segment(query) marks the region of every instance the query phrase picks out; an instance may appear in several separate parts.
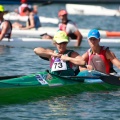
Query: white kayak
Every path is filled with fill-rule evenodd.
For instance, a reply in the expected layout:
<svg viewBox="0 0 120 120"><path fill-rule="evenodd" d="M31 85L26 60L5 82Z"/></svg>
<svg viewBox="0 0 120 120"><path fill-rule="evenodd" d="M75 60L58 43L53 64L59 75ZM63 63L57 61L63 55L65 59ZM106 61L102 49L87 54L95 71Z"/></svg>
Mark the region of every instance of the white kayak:
<svg viewBox="0 0 120 120"><path fill-rule="evenodd" d="M8 20L17 21L21 21L25 22L29 19L28 18L27 16L21 16L18 14L14 12L9 12L11 13L8 13L4 15L4 19ZM43 23L47 23L58 24L58 22L59 22L57 18L51 18L47 17L39 16L39 18L42 24Z"/></svg>
<svg viewBox="0 0 120 120"><path fill-rule="evenodd" d="M52 44L52 40L48 40L37 38L12 38L9 40L5 38L0 42L0 45L15 47L24 47L28 48L43 47L47 47L45 48L50 47L54 47L53 42ZM113 47L117 48L115 47L120 47L120 39L101 39L101 40L100 44L106 46ZM82 42L81 46L79 47L86 47L84 48L88 47L87 48L89 47L87 39L83 39ZM68 44L69 47L74 47L77 41L75 40L70 40L70 42Z"/></svg>
<svg viewBox="0 0 120 120"><path fill-rule="evenodd" d="M120 11L119 10L109 9L106 8L101 6L91 5L87 5L73 4L66 4L66 9L68 13L68 14L72 14L85 15L96 15L111 16L120 16Z"/></svg>
<svg viewBox="0 0 120 120"><path fill-rule="evenodd" d="M21 35L26 37L27 36L36 38L34 37L40 37L40 35L46 33L52 36L54 36L54 35L58 29L57 27L42 27L37 30L33 29L29 30L23 30L13 29L12 32L12 36L21 36ZM101 35L101 38L114 37L120 37L120 32L118 31L111 31L99 30ZM91 29L79 29L79 30L85 39L87 37L88 33L90 30Z"/></svg>

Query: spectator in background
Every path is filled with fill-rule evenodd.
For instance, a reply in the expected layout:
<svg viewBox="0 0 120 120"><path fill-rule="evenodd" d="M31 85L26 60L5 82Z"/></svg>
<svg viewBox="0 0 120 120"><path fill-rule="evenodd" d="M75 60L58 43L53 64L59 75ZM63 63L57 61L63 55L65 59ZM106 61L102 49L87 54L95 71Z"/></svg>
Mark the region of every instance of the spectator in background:
<svg viewBox="0 0 120 120"><path fill-rule="evenodd" d="M33 5L33 10L34 14L37 14L38 12L38 6L37 5Z"/></svg>
<svg viewBox="0 0 120 120"><path fill-rule="evenodd" d="M76 39L77 41L76 45L74 46L78 46L77 47L81 45L82 37L81 33L80 32L76 26L72 21L68 19L67 15L67 11L62 9L62 11L61 9L58 13L58 16L60 21L58 26L58 30L65 31L71 40L72 39ZM52 36L51 36L46 33L44 36L41 37L44 39L48 38L52 39Z"/></svg>
<svg viewBox="0 0 120 120"><path fill-rule="evenodd" d="M33 14L35 13L29 8L27 7L25 8L24 8L23 12L24 12L27 17L28 15L28 20L26 24L26 26L24 26L21 24L17 22L13 23L13 25L11 25L15 28L18 28L23 30L24 29L25 30L34 28L37 29L42 26L41 25L38 15L37 17L37 14Z"/></svg>
<svg viewBox="0 0 120 120"><path fill-rule="evenodd" d="M11 22L7 20L4 20L3 16L5 11L3 6L1 4L0 6L0 41L4 38L8 38L8 40L11 36L12 28Z"/></svg>
<svg viewBox="0 0 120 120"><path fill-rule="evenodd" d="M59 30L65 31L70 38L72 39L76 39L77 41L76 46L80 46L81 45L82 37L81 33L80 32L74 23L70 20L69 20L67 15L68 15L66 10L63 9L58 12L58 16L60 21L59 26Z"/></svg>
<svg viewBox="0 0 120 120"><path fill-rule="evenodd" d="M21 4L18 9L15 9L15 13L16 12L22 16L23 16L27 15L23 12L24 8L28 7L28 8L32 9L31 5L29 5L27 4L27 0L21 0Z"/></svg>

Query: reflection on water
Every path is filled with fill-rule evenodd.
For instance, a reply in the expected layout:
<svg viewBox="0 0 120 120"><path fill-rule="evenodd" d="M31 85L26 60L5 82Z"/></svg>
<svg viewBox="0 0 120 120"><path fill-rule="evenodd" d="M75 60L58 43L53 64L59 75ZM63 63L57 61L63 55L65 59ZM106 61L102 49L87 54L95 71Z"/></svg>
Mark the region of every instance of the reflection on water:
<svg viewBox="0 0 120 120"><path fill-rule="evenodd" d="M120 98L120 96L119 92L107 92L91 93L87 92L89 93L84 93L72 96L54 98L54 99L42 101L35 102L24 105L18 105L4 106L0 108L0 118L1 120L5 119L5 120L9 119L16 120L21 120L19 119L28 120L28 119L35 120L104 120L113 120L110 118L119 119L120 115L119 114L120 110L120 106L118 104L120 101L119 96Z"/></svg>
<svg viewBox="0 0 120 120"><path fill-rule="evenodd" d="M9 54L10 50L10 48L5 46L0 45L0 55L5 54Z"/></svg>

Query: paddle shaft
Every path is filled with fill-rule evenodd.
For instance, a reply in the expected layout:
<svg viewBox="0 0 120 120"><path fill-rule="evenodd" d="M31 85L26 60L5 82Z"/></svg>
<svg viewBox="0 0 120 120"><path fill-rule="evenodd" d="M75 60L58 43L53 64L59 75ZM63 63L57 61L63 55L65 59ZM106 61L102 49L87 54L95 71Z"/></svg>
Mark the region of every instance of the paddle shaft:
<svg viewBox="0 0 120 120"><path fill-rule="evenodd" d="M108 75L103 73L102 74L105 74L101 76L62 76L62 77L61 76L55 75L51 73L47 70L48 73L57 77L59 77L65 79L71 78L71 80L74 80L75 81L83 82L83 80L82 79L101 79L102 81L106 83L111 84L111 85L117 85L117 86L120 86L120 76ZM74 78L79 78L80 79L74 80ZM81 79L81 80L80 80Z"/></svg>

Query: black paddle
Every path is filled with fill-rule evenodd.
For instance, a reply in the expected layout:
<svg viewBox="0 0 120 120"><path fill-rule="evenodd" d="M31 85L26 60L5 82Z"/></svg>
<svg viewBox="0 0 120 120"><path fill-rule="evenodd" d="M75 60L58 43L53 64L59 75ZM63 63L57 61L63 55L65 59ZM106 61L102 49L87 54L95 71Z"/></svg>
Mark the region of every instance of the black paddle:
<svg viewBox="0 0 120 120"><path fill-rule="evenodd" d="M48 72L50 74L64 79L67 79L70 78L74 80L74 78L79 78L74 81L80 81L80 82L83 82L83 81L81 81L82 79L101 79L102 81L106 83L111 84L111 85L117 85L117 86L120 86L120 76L108 75L107 74L102 76L58 76L58 75L54 75L54 74L52 74L49 72L49 70L46 70L46 72ZM103 74L104 74L104 73ZM81 79L81 80L80 80Z"/></svg>
<svg viewBox="0 0 120 120"><path fill-rule="evenodd" d="M16 78L24 76L25 75L15 75L11 76L0 76L0 80L5 80L9 79Z"/></svg>
<svg viewBox="0 0 120 120"><path fill-rule="evenodd" d="M114 85L120 86L120 76L108 75L110 76L100 76L100 79L105 82L109 84Z"/></svg>
<svg viewBox="0 0 120 120"><path fill-rule="evenodd" d="M91 79L100 79L104 82L109 84L114 85L120 86L120 76L108 75L104 75L106 76L66 76L67 78L71 77L69 78L78 78Z"/></svg>

